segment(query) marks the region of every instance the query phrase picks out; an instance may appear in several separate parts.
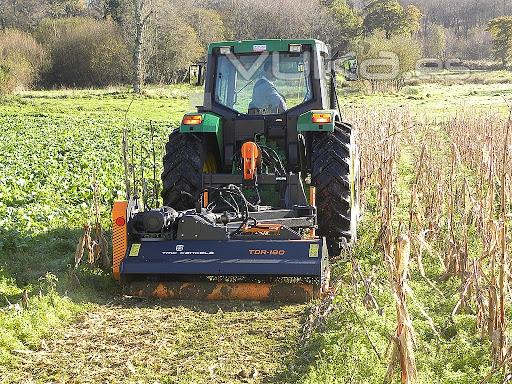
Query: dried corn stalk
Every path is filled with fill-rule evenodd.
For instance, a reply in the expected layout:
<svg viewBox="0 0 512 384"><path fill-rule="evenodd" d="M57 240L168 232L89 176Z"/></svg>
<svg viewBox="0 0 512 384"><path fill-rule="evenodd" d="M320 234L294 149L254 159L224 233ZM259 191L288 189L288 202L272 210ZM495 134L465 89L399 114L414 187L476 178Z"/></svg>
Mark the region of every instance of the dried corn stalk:
<svg viewBox="0 0 512 384"><path fill-rule="evenodd" d="M111 261L109 253L109 244L105 235L101 222L101 207L99 197L99 188L94 176L92 187L93 191L93 198L91 210L91 214L94 218L94 224L87 223L84 227L84 233L78 242L75 254L75 260L74 269L78 268L83 259L85 253L87 250L87 261L90 266L95 266L99 264L104 268L107 269L111 267Z"/></svg>

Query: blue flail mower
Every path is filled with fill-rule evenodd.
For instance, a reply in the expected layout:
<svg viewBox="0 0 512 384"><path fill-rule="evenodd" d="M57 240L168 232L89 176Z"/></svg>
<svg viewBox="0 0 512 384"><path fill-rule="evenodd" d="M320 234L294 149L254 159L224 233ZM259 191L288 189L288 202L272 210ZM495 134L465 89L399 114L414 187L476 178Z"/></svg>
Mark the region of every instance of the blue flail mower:
<svg viewBox="0 0 512 384"><path fill-rule="evenodd" d="M120 267L120 276L125 285L125 293L140 297L154 296L162 298L212 300L238 300L304 302L320 296L323 289L328 286L328 275L329 267L327 251L323 240L270 241L244 241L240 240L220 241L151 241L132 242Z"/></svg>
<svg viewBox="0 0 512 384"><path fill-rule="evenodd" d="M148 236L147 232L139 232L138 221L145 222L148 229L152 218L166 216L150 211L133 214L127 202L116 202L114 208L114 274L121 282L126 295L144 297L152 296L160 298L210 300L237 300L303 302L320 297L329 287L329 261L326 243L323 238L299 238L280 224L258 223L237 232L242 223L216 224L215 219L202 212L190 211L178 213L172 221L176 226L171 235ZM279 222L284 215L287 220L308 220L297 215L305 212L302 207L300 211L270 211L260 217L269 216L273 222ZM195 237L224 237L223 239L203 240Z"/></svg>
<svg viewBox="0 0 512 384"><path fill-rule="evenodd" d="M328 258L323 245L323 240L307 240L285 241L273 240L245 241L241 240L213 241L190 240L181 242L175 241L157 241L147 240L131 244L120 270L121 276L128 276L154 274L159 275L194 275L233 276L260 275L278 277L322 277L322 271L328 265Z"/></svg>

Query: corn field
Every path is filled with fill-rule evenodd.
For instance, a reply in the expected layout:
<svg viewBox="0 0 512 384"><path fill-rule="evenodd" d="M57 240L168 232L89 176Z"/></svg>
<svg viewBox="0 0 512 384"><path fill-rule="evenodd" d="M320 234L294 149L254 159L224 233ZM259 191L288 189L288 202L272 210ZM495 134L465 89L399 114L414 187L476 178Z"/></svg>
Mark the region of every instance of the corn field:
<svg viewBox="0 0 512 384"><path fill-rule="evenodd" d="M437 337L440 324L435 324L416 298L408 283L412 275L417 276L442 296L441 282L456 281L459 298L446 321L450 322L457 314L471 314L474 319L479 338L490 343L489 362L491 369L480 381L487 382L500 375L504 379L512 364L512 351L508 321L512 304L510 252L512 241L512 118L490 110L465 109L444 117L417 116L405 109L375 110L370 111L353 110L349 118L359 129L359 142L362 159L362 183L365 209L374 213L380 227L378 242L382 255L382 269L387 274L388 286L396 304L396 328L390 339L386 357L388 364L385 382L399 378L401 383L413 383L417 381L418 370L415 358L416 341L413 321L408 309L408 303L415 302Z"/></svg>

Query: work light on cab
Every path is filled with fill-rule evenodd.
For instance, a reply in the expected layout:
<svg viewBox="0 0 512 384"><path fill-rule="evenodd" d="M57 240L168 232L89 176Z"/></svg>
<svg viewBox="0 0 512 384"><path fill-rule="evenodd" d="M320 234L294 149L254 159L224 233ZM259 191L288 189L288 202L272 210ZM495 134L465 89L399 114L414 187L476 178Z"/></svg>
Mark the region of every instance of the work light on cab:
<svg viewBox="0 0 512 384"><path fill-rule="evenodd" d="M289 52L292 53L301 53L302 51L302 45L300 44L290 44L289 47Z"/></svg>
<svg viewBox="0 0 512 384"><path fill-rule="evenodd" d="M220 54L223 55L227 55L231 53L231 46L223 46L225 47L220 47Z"/></svg>

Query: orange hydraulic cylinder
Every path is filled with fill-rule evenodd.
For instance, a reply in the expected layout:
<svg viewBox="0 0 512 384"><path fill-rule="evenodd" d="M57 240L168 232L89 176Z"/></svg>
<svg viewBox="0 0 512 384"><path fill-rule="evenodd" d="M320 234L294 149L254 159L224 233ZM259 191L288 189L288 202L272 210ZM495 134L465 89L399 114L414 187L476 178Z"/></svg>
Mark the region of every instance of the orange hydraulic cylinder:
<svg viewBox="0 0 512 384"><path fill-rule="evenodd" d="M127 215L128 201L115 201L112 212L113 227L112 236L113 262L113 275L116 280L120 280L120 266L125 257L128 243L127 232Z"/></svg>
<svg viewBox="0 0 512 384"><path fill-rule="evenodd" d="M256 175L256 171L261 162L261 152L257 144L253 142L247 142L243 144L241 151L244 167L244 180L254 180Z"/></svg>

